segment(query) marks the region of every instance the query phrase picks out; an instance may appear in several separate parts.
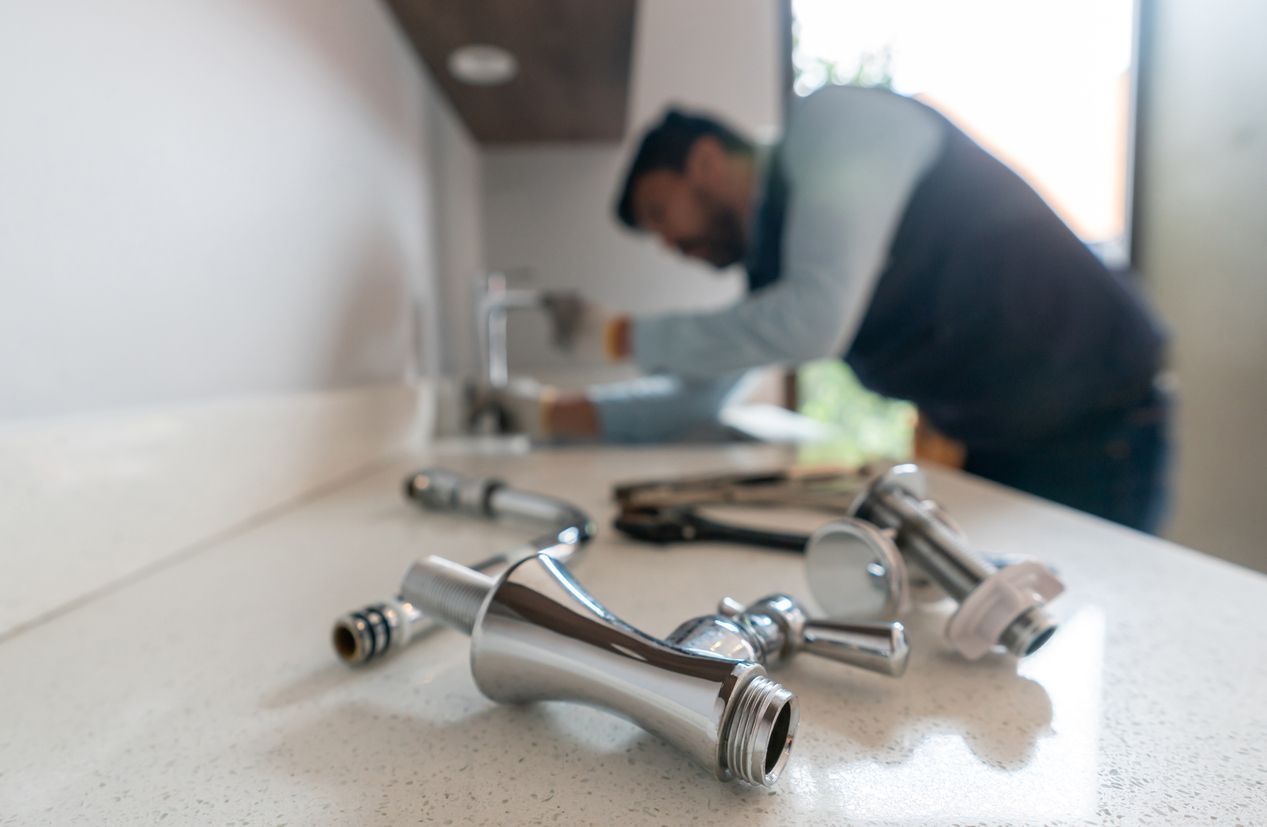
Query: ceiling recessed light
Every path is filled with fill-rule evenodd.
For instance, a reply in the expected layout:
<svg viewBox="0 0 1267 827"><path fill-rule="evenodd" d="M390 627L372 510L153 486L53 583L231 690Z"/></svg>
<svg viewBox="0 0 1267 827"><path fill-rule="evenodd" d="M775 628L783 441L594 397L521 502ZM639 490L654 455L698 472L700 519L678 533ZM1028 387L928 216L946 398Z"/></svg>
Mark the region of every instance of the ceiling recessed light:
<svg viewBox="0 0 1267 827"><path fill-rule="evenodd" d="M459 48L450 53L447 60L447 68L454 77L463 82L474 85L489 86L505 83L514 78L518 70L518 63L514 56L506 50L499 47L482 44L471 44Z"/></svg>

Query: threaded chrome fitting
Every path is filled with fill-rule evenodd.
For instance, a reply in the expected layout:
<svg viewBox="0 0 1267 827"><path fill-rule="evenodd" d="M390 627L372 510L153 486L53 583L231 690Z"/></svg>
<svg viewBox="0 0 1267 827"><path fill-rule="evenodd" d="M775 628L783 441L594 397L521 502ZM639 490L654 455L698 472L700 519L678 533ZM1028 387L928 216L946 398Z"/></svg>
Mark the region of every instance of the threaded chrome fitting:
<svg viewBox="0 0 1267 827"><path fill-rule="evenodd" d="M440 557L433 556L410 565L402 584L402 593L425 595L427 610L437 621L470 635L473 631L483 602L496 585L495 578Z"/></svg>
<svg viewBox="0 0 1267 827"><path fill-rule="evenodd" d="M768 678L756 675L740 692L722 735L727 769L740 779L754 785L771 786L776 782L789 758L793 739L799 723L799 709L791 692Z"/></svg>

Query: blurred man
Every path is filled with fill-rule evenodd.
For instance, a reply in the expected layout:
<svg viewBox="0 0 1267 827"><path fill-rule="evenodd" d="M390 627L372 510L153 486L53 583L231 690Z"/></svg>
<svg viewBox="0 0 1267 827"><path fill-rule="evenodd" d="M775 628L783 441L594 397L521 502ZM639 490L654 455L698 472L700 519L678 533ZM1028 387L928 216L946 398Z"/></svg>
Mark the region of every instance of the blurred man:
<svg viewBox="0 0 1267 827"><path fill-rule="evenodd" d="M746 368L843 357L865 386L885 396L913 401L929 425L963 445L965 470L1137 528L1156 530L1165 497L1167 400L1154 381L1162 364L1164 337L1146 305L1126 281L1111 273L1020 178L935 111L909 98L878 90L834 86L803 100L780 142L768 152L714 118L672 110L645 135L619 192L615 212L622 223L716 269L742 263L750 288L746 298L721 311L624 318L588 304L576 310L578 331L612 360L632 359L646 373L666 375L672 387L553 400L544 410L542 424L551 434L629 440L665 438L714 413Z"/></svg>

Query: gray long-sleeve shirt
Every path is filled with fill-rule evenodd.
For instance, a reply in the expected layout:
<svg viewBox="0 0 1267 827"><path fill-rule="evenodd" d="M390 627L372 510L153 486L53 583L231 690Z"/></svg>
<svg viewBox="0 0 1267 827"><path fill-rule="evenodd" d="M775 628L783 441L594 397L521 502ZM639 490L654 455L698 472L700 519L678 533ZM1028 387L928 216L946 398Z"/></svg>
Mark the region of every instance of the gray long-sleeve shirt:
<svg viewBox="0 0 1267 827"><path fill-rule="evenodd" d="M794 365L808 360L842 355L860 325L876 283L885 266L889 246L915 186L937 156L944 136L935 117L922 107L899 96L849 87L830 87L804 100L792 117L779 152L790 194L782 250L781 279L719 311L637 317L632 324L632 358L646 373L677 377L655 388L613 390L593 395L605 437L624 441L669 438L703 418L713 417L744 370L762 365Z"/></svg>

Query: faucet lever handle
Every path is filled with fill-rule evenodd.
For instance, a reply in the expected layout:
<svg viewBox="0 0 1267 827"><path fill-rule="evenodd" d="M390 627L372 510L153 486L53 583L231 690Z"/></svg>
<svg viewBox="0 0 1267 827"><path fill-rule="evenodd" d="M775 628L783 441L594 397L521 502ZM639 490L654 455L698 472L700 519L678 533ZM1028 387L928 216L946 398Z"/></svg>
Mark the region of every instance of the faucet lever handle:
<svg viewBox="0 0 1267 827"><path fill-rule="evenodd" d="M798 650L896 678L905 672L909 654L909 648L904 627L901 623L850 623L810 620L805 623L803 638Z"/></svg>
<svg viewBox="0 0 1267 827"><path fill-rule="evenodd" d="M747 610L747 606L734 598L727 596L720 599L717 611L722 616L733 619L738 617Z"/></svg>

